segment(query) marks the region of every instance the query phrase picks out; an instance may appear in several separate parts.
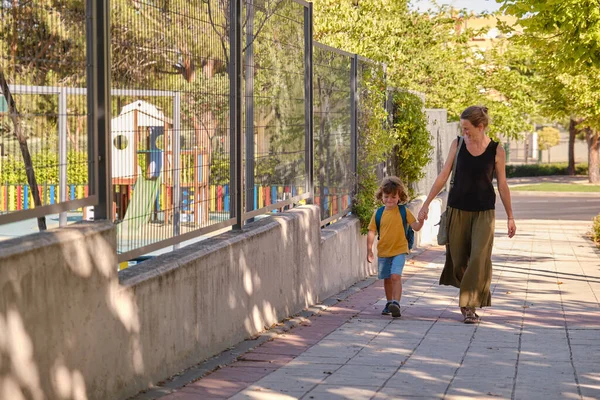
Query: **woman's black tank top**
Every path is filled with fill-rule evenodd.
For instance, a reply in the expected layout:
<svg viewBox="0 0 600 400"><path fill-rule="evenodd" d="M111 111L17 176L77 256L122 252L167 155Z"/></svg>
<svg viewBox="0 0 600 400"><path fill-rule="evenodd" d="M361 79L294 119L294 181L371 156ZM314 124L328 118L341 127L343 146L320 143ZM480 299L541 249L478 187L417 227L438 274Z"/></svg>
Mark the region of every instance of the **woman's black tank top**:
<svg viewBox="0 0 600 400"><path fill-rule="evenodd" d="M465 143L462 145L458 155L454 181L454 184L449 194L448 205L453 208L468 211L482 211L495 209L495 204L496 196L492 182L495 168L496 149L499 143L491 140L484 152L480 155L475 157L468 151Z"/></svg>

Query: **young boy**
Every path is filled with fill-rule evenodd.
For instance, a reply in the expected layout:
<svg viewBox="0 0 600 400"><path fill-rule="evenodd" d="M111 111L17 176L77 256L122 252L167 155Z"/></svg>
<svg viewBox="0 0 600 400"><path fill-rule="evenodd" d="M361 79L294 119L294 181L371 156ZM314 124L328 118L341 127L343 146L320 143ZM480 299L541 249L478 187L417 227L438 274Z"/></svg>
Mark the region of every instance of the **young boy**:
<svg viewBox="0 0 600 400"><path fill-rule="evenodd" d="M377 247L378 253L378 279L384 279L384 286L387 303L381 315L391 315L395 318L401 317L400 303L402 288L402 282L401 277L407 254L409 249L402 218L398 205L408 203L408 193L402 181L396 176L385 178L376 193L376 198L383 203L385 208L381 217L379 233L379 239ZM369 263L373 262L374 257L372 249L374 239L377 233L376 216L376 211L371 218L367 240L368 254L367 259ZM407 222L416 232L422 228L424 220L417 221L411 212L406 207L406 216Z"/></svg>

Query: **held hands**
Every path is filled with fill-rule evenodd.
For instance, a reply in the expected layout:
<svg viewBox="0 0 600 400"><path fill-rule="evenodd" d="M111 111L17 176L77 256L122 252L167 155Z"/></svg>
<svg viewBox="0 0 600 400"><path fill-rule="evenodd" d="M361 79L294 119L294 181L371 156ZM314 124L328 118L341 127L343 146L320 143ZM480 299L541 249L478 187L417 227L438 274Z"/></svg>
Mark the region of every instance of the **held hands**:
<svg viewBox="0 0 600 400"><path fill-rule="evenodd" d="M422 222L428 218L428 206L424 205L423 205L420 210L418 214L418 221L421 222Z"/></svg>
<svg viewBox="0 0 600 400"><path fill-rule="evenodd" d="M516 231L516 225L514 219L515 218L509 218L507 222L508 230L508 237L511 238L515 235Z"/></svg>

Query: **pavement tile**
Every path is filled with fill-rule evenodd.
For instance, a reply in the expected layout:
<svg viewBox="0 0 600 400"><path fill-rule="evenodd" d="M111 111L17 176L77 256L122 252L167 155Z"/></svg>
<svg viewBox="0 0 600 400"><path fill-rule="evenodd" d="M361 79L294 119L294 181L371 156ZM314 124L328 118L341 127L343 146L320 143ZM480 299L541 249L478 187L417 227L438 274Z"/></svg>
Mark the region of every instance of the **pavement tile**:
<svg viewBox="0 0 600 400"><path fill-rule="evenodd" d="M244 382L248 382L253 383L269 374L275 370L271 369L265 369L250 367L238 367L230 366L218 370L210 374L211 379L220 379L226 381Z"/></svg>
<svg viewBox="0 0 600 400"><path fill-rule="evenodd" d="M506 398L510 400L513 388L512 376L509 378L501 375L494 378L493 376L482 376L477 375L473 376L458 376L455 378L447 392L446 398L451 399L457 399L463 397L474 398L478 399L485 398Z"/></svg>
<svg viewBox="0 0 600 400"><path fill-rule="evenodd" d="M159 399L164 400L203 400L210 398L202 395L198 393L190 393L184 392L180 390L174 393L164 396ZM225 399L229 397L213 397L209 400Z"/></svg>
<svg viewBox="0 0 600 400"><path fill-rule="evenodd" d="M208 376L206 377L183 387L180 391L186 393L209 397L217 397L221 396L228 397L233 395L241 390L245 389L249 384L245 382L241 382L225 381L221 379L216 379Z"/></svg>
<svg viewBox="0 0 600 400"><path fill-rule="evenodd" d="M264 353L253 351L241 355L238 359L240 361L264 361L275 364L283 365L292 360L294 356L283 354L278 354Z"/></svg>
<svg viewBox="0 0 600 400"><path fill-rule="evenodd" d="M381 386L397 371L396 367L358 365L344 365L326 378L322 383L326 385L340 385L363 386Z"/></svg>
<svg viewBox="0 0 600 400"><path fill-rule="evenodd" d="M337 364L342 365L347 363L351 358L349 357L331 357L311 356L303 354L294 359L294 361L309 363L320 364Z"/></svg>
<svg viewBox="0 0 600 400"><path fill-rule="evenodd" d="M377 387L363 387L343 385L319 385L305 396L306 399L325 400L370 400L376 393Z"/></svg>
<svg viewBox="0 0 600 400"><path fill-rule="evenodd" d="M253 350L253 353L273 354L293 356L299 355L308 349L311 345L304 345L300 346L296 345L290 345L289 343L281 342L283 343L275 342L267 343L260 346Z"/></svg>
<svg viewBox="0 0 600 400"><path fill-rule="evenodd" d="M440 388L425 386L420 390L416 391L410 388L383 387L372 399L379 400L415 399L442 399L444 391L446 386Z"/></svg>
<svg viewBox="0 0 600 400"><path fill-rule="evenodd" d="M306 392L302 391L296 392L289 391L283 392L279 392L256 386L254 386L237 394L230 399L233 400L287 400L300 399Z"/></svg>

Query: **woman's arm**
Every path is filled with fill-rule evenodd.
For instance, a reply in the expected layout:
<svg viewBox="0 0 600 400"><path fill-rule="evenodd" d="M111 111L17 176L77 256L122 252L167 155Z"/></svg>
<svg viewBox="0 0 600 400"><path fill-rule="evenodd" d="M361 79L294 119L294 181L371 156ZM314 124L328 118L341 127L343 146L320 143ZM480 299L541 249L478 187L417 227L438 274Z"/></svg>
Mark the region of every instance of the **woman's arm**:
<svg viewBox="0 0 600 400"><path fill-rule="evenodd" d="M515 223L512 209L510 192L506 178L505 163L506 157L505 150L500 144L497 148L496 154L495 165L497 182L499 194L507 215L508 221L507 220L508 233L508 237L511 238L516 234L516 225Z"/></svg>
<svg viewBox="0 0 600 400"><path fill-rule="evenodd" d="M418 220L421 221L427 219L429 205L433 200L440 192L444 187L451 173L457 149L458 140L456 138L452 143L450 147L449 153L445 163L441 171L434 182L429 194L426 199L421 208L418 215Z"/></svg>

